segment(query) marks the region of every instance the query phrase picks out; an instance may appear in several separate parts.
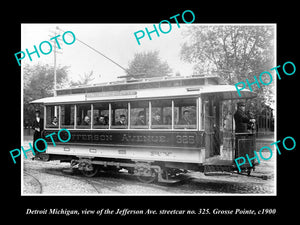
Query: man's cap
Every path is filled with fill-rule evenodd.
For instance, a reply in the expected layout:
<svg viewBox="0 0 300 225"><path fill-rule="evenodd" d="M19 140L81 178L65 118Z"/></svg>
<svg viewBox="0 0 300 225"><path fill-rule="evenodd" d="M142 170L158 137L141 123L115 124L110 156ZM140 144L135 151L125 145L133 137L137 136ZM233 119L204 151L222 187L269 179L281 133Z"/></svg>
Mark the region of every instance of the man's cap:
<svg viewBox="0 0 300 225"><path fill-rule="evenodd" d="M36 112L40 113L41 112L40 109L36 108L38 109L35 109L35 113L38 113Z"/></svg>
<svg viewBox="0 0 300 225"><path fill-rule="evenodd" d="M140 111L138 114L138 116L145 115L145 112L144 111Z"/></svg>
<svg viewBox="0 0 300 225"><path fill-rule="evenodd" d="M240 106L245 106L245 102L238 102L237 105Z"/></svg>

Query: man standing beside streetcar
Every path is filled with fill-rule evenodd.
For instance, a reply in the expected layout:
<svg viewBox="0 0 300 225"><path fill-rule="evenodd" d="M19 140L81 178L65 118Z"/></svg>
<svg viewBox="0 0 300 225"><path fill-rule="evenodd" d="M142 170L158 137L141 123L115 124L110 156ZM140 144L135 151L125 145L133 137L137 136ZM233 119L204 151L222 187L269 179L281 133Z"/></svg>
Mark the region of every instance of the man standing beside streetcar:
<svg viewBox="0 0 300 225"><path fill-rule="evenodd" d="M35 119L32 125L32 129L34 130L33 139L33 146L35 153L35 157L39 157L40 152L36 150L35 146L34 144L37 139L41 138L41 134L44 128L43 129L44 125L43 119L40 116L40 111L41 110L37 109L35 111ZM44 142L39 141L38 143L37 141L37 148L40 149L45 149Z"/></svg>

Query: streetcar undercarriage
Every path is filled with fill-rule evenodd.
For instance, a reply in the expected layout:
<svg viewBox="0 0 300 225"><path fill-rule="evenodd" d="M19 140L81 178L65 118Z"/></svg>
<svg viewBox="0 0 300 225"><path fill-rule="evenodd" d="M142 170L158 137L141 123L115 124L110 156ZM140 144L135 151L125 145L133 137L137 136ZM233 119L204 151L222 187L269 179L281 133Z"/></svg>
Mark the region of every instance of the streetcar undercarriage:
<svg viewBox="0 0 300 225"><path fill-rule="evenodd" d="M135 161L128 159L99 158L95 158L93 159L89 158L69 156L67 155L42 154L41 160L42 158L45 161L55 160L59 160L62 162L69 162L72 170L79 170L84 176L88 177L92 177L98 174L99 170L106 171L112 171L117 172L122 169L126 169L129 174L136 176L138 180L144 183L160 182L163 183L174 183L178 182L182 180L182 175L190 171L197 171L202 172L206 175L216 172L229 172L231 173L237 170L236 166L234 164L222 165L211 165L205 164L185 163L169 162L149 161ZM244 166L241 173L246 172L249 176L252 169L253 171L255 167Z"/></svg>

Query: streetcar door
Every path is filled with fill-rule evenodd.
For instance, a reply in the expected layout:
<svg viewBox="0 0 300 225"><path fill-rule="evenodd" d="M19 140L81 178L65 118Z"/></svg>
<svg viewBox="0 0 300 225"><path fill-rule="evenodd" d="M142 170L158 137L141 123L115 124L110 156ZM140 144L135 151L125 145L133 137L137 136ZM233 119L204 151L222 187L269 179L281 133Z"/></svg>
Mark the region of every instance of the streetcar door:
<svg viewBox="0 0 300 225"><path fill-rule="evenodd" d="M220 120L220 101L214 96L208 96L203 100L204 120L205 141L206 145L205 158L207 158L215 156L220 155L221 137L219 122Z"/></svg>

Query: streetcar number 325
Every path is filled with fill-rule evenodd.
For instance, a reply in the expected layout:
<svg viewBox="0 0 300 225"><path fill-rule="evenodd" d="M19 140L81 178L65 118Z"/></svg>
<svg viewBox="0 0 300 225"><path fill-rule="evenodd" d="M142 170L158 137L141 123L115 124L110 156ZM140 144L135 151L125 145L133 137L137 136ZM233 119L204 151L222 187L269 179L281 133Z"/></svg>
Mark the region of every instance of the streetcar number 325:
<svg viewBox="0 0 300 225"><path fill-rule="evenodd" d="M179 144L194 144L195 142L195 136L181 135L176 135L176 142Z"/></svg>

